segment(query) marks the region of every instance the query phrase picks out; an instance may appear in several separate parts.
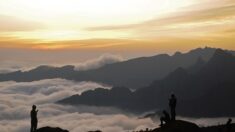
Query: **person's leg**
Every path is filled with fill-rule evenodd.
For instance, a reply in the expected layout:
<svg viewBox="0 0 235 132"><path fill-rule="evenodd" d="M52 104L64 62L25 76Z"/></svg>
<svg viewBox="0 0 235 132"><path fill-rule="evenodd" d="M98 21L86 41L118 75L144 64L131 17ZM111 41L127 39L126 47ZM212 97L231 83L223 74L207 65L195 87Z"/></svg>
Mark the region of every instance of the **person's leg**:
<svg viewBox="0 0 235 132"><path fill-rule="evenodd" d="M32 132L35 132L35 125L33 124L32 128Z"/></svg>
<svg viewBox="0 0 235 132"><path fill-rule="evenodd" d="M30 132L33 132L33 122L31 120L31 125Z"/></svg>
<svg viewBox="0 0 235 132"><path fill-rule="evenodd" d="M171 120L175 120L175 108L171 107L170 109L171 113Z"/></svg>
<svg viewBox="0 0 235 132"><path fill-rule="evenodd" d="M35 132L37 129L38 122L36 120L35 125Z"/></svg>
<svg viewBox="0 0 235 132"><path fill-rule="evenodd" d="M163 120L164 120L162 116L160 119L161 124L159 125L162 126L163 126Z"/></svg>
<svg viewBox="0 0 235 132"><path fill-rule="evenodd" d="M174 122L176 114L175 109L176 108L173 108L172 113L172 119Z"/></svg>
<svg viewBox="0 0 235 132"><path fill-rule="evenodd" d="M35 132L37 128L37 123L38 122L34 121L32 123L32 132Z"/></svg>

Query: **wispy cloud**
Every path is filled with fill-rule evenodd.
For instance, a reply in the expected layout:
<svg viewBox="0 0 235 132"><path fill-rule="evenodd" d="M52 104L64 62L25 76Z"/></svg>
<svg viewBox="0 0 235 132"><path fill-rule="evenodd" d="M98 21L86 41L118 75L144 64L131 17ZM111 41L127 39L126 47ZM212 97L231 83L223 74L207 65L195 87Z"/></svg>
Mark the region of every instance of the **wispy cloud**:
<svg viewBox="0 0 235 132"><path fill-rule="evenodd" d="M105 54L95 59L92 59L90 60L76 65L75 70L81 71L85 71L86 70L99 68L105 65L114 63L118 62L123 61L123 58L121 56L109 54Z"/></svg>
<svg viewBox="0 0 235 132"><path fill-rule="evenodd" d="M165 47L165 49L173 49L182 50L182 48L186 49L190 47L204 46L221 47L225 48L234 49L234 43L235 17L235 2L231 0L227 0L223 1L219 0L202 0L193 5L188 6L160 17L156 17L150 20L138 23L119 25L111 25L92 27L86 29L92 32L107 31L128 32L130 33L130 39L141 39L146 41L142 43L142 47L158 47Z"/></svg>
<svg viewBox="0 0 235 132"><path fill-rule="evenodd" d="M148 53L147 55L152 55L157 53L155 52L166 52L171 53L177 50L184 51L194 48L207 46L230 49L235 49L234 43L235 17L234 13L235 11L235 2L232 0L192 0L194 4L189 6L181 7L181 8L161 15L157 15L148 20L146 19L140 19L139 21L127 22L130 24L125 24L117 22L109 25L109 23L101 24L94 24L95 26L88 25L80 27L81 29L74 34L71 32L61 32L62 34L58 33L60 30L47 34L48 31L41 31L32 35L32 32L29 32L21 34L0 34L0 48L25 48L37 50L51 51L68 50L76 50L77 52L96 53L100 55L100 53L125 54L139 54L138 56ZM41 41L45 38L50 39L54 38L53 41ZM30 39L30 37L36 38L38 39ZM170 1L168 6L171 5ZM97 26L99 25L105 25L103 26ZM63 37L67 39L65 41ZM71 35L73 36L71 40Z"/></svg>
<svg viewBox="0 0 235 132"><path fill-rule="evenodd" d="M45 28L45 24L43 24L38 22L26 20L13 16L1 15L0 13L0 32L8 32L25 31L31 31Z"/></svg>
<svg viewBox="0 0 235 132"><path fill-rule="evenodd" d="M139 23L123 25L112 25L93 27L88 28L86 29L91 31L108 30L136 30L151 29L161 30L161 29L179 26L180 29L182 25L187 24L195 24L196 27L198 23L199 25L203 22L207 22L214 23L212 22L222 23L226 20L230 20L234 21L235 13L234 15L235 9L235 3L230 1L226 3L222 2L216 1L217 2L215 5L222 3L222 5L213 7L209 7L201 9L199 9L198 5L187 7L186 7L182 10L166 15L163 17L158 17L154 19L146 21Z"/></svg>

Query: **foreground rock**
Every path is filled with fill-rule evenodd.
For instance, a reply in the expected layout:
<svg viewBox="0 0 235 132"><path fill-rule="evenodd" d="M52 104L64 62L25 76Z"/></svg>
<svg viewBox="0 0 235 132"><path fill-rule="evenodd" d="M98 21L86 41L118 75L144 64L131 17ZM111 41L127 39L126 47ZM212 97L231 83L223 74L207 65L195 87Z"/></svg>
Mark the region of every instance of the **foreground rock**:
<svg viewBox="0 0 235 132"><path fill-rule="evenodd" d="M177 121L171 122L168 124L162 127L157 128L152 130L147 129L144 131L138 131L141 132L235 132L235 124L230 124L229 126L225 125L212 126L206 127L201 127L201 128L196 125L196 124L190 122L179 120L175 120Z"/></svg>
<svg viewBox="0 0 235 132"><path fill-rule="evenodd" d="M151 131L154 132L199 132L200 129L196 124L184 121L178 120L177 121L171 122L169 124L162 126L164 127L154 129L154 130Z"/></svg>
<svg viewBox="0 0 235 132"><path fill-rule="evenodd" d="M50 127L46 126L48 127L43 127L38 129L36 132L70 132L68 130L64 130L60 128L57 127L55 128Z"/></svg>

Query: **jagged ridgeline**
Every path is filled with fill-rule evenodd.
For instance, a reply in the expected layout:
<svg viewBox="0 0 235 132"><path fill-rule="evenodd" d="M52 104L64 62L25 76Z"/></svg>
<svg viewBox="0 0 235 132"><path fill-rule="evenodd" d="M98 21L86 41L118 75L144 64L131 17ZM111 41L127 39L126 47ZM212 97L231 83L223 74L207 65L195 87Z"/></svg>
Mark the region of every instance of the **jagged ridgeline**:
<svg viewBox="0 0 235 132"><path fill-rule="evenodd" d="M155 80L161 79L167 76L171 72L180 67L187 68L191 66L200 58L206 62L212 57L216 49L214 48L200 48L189 51L188 53L184 53L176 52L174 55L170 56L166 54L162 54L150 57L142 57L106 65L100 68L91 70L83 71L78 71L74 70L74 66L70 65L65 66L61 67L41 66L31 70L23 72L19 71L14 72L5 74L0 74L0 81L7 81L12 80L20 82L24 82L35 81L43 79L60 78L79 81L92 81L99 82L112 85L113 86L125 86L132 89L136 89L147 86ZM232 51L227 51L233 54L235 53Z"/></svg>
<svg viewBox="0 0 235 132"><path fill-rule="evenodd" d="M178 96L179 103L177 107L177 113L182 116L199 117L214 117L231 116L235 116L235 106L233 101L235 100L235 83L234 79L235 75L235 57L230 52L219 49L217 49L209 60L205 60L201 57L195 60L194 64L186 68L178 68L172 72L162 79L157 80L152 82L149 86L143 87L133 92L125 87L114 87L110 90L100 88L93 90L87 91L79 95L75 95L64 99L58 102L62 104L79 105L106 106L111 106L116 107L130 111L135 112L143 112L165 108L167 108L169 94L173 93Z"/></svg>

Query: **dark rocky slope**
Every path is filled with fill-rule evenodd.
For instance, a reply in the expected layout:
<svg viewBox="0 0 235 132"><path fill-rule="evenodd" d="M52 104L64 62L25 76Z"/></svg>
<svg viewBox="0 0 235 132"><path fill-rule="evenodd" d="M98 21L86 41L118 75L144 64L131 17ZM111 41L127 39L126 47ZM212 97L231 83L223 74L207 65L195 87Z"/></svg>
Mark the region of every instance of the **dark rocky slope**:
<svg viewBox="0 0 235 132"><path fill-rule="evenodd" d="M55 128L50 127L46 126L48 127L43 127L36 130L36 132L70 132L68 130L64 130L60 128L57 127Z"/></svg>
<svg viewBox="0 0 235 132"><path fill-rule="evenodd" d="M235 99L235 80L234 82L235 74L235 57L229 53L225 51L218 49L210 60L206 63L196 72L191 72L187 70L189 69L179 68L171 73L166 77L164 79L155 81L147 87L142 88L133 92L124 87L115 87L110 90L100 88L95 90L86 91L80 95L74 95L58 102L62 104L79 105L108 106L111 106L129 110L133 112L143 112L155 110L168 108L168 99L170 94L173 93L178 97L177 113L180 115L185 116L210 117L235 116L235 106L233 102Z"/></svg>

